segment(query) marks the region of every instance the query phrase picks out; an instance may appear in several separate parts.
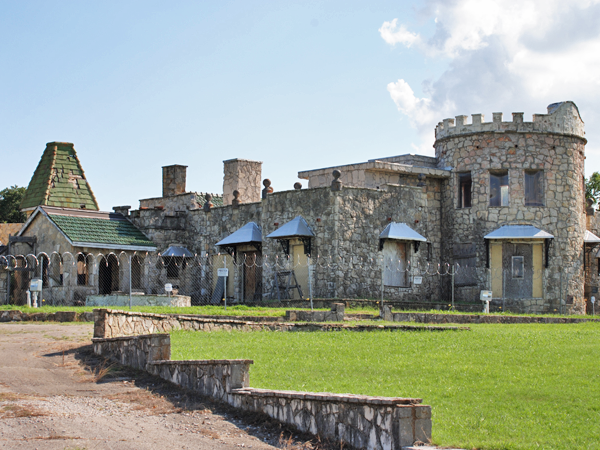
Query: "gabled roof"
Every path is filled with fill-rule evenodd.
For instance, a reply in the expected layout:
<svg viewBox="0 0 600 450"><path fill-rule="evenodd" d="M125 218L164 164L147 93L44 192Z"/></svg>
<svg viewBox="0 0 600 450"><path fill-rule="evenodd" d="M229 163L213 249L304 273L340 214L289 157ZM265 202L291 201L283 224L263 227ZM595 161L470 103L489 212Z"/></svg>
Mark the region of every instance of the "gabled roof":
<svg viewBox="0 0 600 450"><path fill-rule="evenodd" d="M593 244L600 243L600 237L599 237L592 233L588 230L586 230L584 237L584 243Z"/></svg>
<svg viewBox="0 0 600 450"><path fill-rule="evenodd" d="M269 238L280 239L298 237L314 237L314 234L303 217L299 216L290 221L285 224L273 232L266 236Z"/></svg>
<svg viewBox="0 0 600 450"><path fill-rule="evenodd" d="M427 239L415 231L411 228L405 223L397 223L393 222L387 225L387 226L380 235L379 239L411 240L416 241L426 242Z"/></svg>
<svg viewBox="0 0 600 450"><path fill-rule="evenodd" d="M156 245L146 237L143 233L121 214L117 213L50 207L44 206L36 209L17 235L21 236L34 219L41 214L49 219L62 233L71 244L76 247L89 247L107 249L145 251L156 251Z"/></svg>
<svg viewBox="0 0 600 450"><path fill-rule="evenodd" d="M99 210L98 204L92 191L87 181L83 170L72 143L50 142L46 146L45 150L29 184L21 204L21 209L32 209L41 205L91 210Z"/></svg>
<svg viewBox="0 0 600 450"><path fill-rule="evenodd" d="M531 225L505 225L483 237L486 239L553 239L554 236Z"/></svg>
<svg viewBox="0 0 600 450"><path fill-rule="evenodd" d="M257 224L253 222L250 222L245 225L227 237L216 243L216 246L233 246L242 244L261 243L262 241L262 233L260 229Z"/></svg>

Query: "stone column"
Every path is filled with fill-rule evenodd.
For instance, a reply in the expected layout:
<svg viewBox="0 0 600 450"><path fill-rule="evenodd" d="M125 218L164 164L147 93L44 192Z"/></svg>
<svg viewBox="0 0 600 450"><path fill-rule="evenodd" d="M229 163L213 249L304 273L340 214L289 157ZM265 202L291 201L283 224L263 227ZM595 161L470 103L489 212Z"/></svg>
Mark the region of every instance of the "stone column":
<svg viewBox="0 0 600 450"><path fill-rule="evenodd" d="M236 189L239 193L239 202L243 204L247 203L258 202L261 200L261 186L262 162L242 159L233 159L224 161L223 201L224 205L232 205L233 193Z"/></svg>

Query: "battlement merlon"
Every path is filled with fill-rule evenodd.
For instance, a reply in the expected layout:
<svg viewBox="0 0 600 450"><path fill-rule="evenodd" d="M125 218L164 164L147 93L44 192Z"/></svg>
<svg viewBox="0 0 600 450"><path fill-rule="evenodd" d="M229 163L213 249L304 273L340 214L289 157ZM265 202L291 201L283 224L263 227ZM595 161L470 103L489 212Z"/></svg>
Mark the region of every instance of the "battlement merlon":
<svg viewBox="0 0 600 450"><path fill-rule="evenodd" d="M484 114L472 114L472 123L467 124L467 115L458 116L454 119L445 119L436 126L435 131L436 141L446 138L474 133L489 132L551 133L576 136L587 142L585 138L584 123L581 118L577 106L571 101L549 104L547 114L534 114L532 122L523 122L523 113L512 113L513 122L502 122L503 113L493 113L493 122L484 122Z"/></svg>

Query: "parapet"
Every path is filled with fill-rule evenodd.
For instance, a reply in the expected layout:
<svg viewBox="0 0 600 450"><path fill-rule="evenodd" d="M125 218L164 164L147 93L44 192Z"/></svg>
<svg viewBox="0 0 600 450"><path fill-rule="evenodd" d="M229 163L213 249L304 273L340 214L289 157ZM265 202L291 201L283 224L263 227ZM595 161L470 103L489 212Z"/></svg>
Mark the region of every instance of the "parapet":
<svg viewBox="0 0 600 450"><path fill-rule="evenodd" d="M580 116L577 106L570 101L549 104L547 114L534 114L532 122L523 122L523 112L512 113L513 118L512 122L502 122L503 113L493 113L493 122L484 122L484 114L472 114L472 122L467 124L467 115L458 116L454 119L445 119L436 126L435 133L436 141L442 139L450 137L475 133L490 132L548 133L572 135L585 139L584 124Z"/></svg>

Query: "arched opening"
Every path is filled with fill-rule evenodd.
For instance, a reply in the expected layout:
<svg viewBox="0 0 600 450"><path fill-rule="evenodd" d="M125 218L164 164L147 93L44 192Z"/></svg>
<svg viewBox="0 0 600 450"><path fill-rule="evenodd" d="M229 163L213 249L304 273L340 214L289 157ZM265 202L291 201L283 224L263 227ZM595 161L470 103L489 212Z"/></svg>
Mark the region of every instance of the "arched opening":
<svg viewBox="0 0 600 450"><path fill-rule="evenodd" d="M99 266L99 291L100 295L107 295L119 290L119 265L117 257L115 255L111 254L101 260Z"/></svg>

